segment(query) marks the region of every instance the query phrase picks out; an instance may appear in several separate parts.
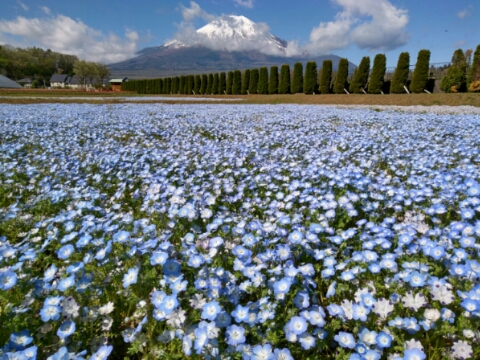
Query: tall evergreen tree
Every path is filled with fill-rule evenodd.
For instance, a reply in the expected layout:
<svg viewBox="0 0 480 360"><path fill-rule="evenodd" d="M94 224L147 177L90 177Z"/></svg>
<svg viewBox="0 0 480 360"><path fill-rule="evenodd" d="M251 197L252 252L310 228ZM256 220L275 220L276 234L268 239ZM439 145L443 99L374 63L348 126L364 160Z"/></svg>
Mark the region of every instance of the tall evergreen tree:
<svg viewBox="0 0 480 360"><path fill-rule="evenodd" d="M165 90L165 94L170 94L172 91L171 86L172 88L172 79L170 76L168 79L167 77L167 82L166 82L167 84Z"/></svg>
<svg viewBox="0 0 480 360"><path fill-rule="evenodd" d="M299 93L303 92L303 81L304 83L303 76L303 65L301 62L297 62L294 66L293 77L291 86L291 90L292 94Z"/></svg>
<svg viewBox="0 0 480 360"><path fill-rule="evenodd" d="M249 83L249 93L252 94L257 94L258 92L259 73L259 70L255 68L251 70L250 82Z"/></svg>
<svg viewBox="0 0 480 360"><path fill-rule="evenodd" d="M201 75L196 75L195 78L194 89L193 89L195 94L197 95L200 94L201 82Z"/></svg>
<svg viewBox="0 0 480 360"><path fill-rule="evenodd" d="M233 79L233 75L234 75L233 71L229 71L227 74L226 92L227 95L231 95L232 93Z"/></svg>
<svg viewBox="0 0 480 360"><path fill-rule="evenodd" d="M426 88L429 76L429 72L430 64L429 66L430 56L430 51L424 49L419 51L415 68L412 76L412 80L410 86L410 91L416 93L422 93L425 88Z"/></svg>
<svg viewBox="0 0 480 360"><path fill-rule="evenodd" d="M215 73L213 79L212 92L214 95L218 95L219 93L219 74L217 73Z"/></svg>
<svg viewBox="0 0 480 360"><path fill-rule="evenodd" d="M383 54L377 54L374 59L372 70L368 87L368 93L375 94L380 94L382 91L386 69L386 56Z"/></svg>
<svg viewBox="0 0 480 360"><path fill-rule="evenodd" d="M332 78L333 64L332 60L324 60L322 66L321 73L321 77L320 81L319 88L320 93L325 94L329 94L331 85Z"/></svg>
<svg viewBox="0 0 480 360"><path fill-rule="evenodd" d="M317 91L317 65L315 61L309 61L306 65L304 80L304 86L303 86L305 95L306 94L312 94Z"/></svg>
<svg viewBox="0 0 480 360"><path fill-rule="evenodd" d="M247 94L247 90L249 89L250 79L251 73L250 69L246 69L243 74L242 84L242 88L241 93L243 94Z"/></svg>
<svg viewBox="0 0 480 360"><path fill-rule="evenodd" d="M466 73L468 65L466 61L465 55L462 49L457 49L454 53L452 57L451 65L448 69L447 75L443 78L440 85L440 89L446 92L465 92L467 89L466 83L467 85Z"/></svg>
<svg viewBox="0 0 480 360"><path fill-rule="evenodd" d="M290 67L288 64L284 64L281 68L280 74L279 87L279 93L282 94L289 94L290 92Z"/></svg>
<svg viewBox="0 0 480 360"><path fill-rule="evenodd" d="M193 92L195 84L195 77L194 75L190 75L188 76L187 93L189 95L193 95Z"/></svg>
<svg viewBox="0 0 480 360"><path fill-rule="evenodd" d="M204 94L206 93L206 89L208 81L208 75L206 74L202 74L201 85L199 92L200 94Z"/></svg>
<svg viewBox="0 0 480 360"><path fill-rule="evenodd" d="M261 67L260 69L258 85L258 93L261 94L268 94L268 68L266 67Z"/></svg>
<svg viewBox="0 0 480 360"><path fill-rule="evenodd" d="M398 62L392 79L390 88L390 92L396 94L402 94L406 92L404 88L407 84L408 80L410 56L408 52L404 52L400 54Z"/></svg>
<svg viewBox="0 0 480 360"><path fill-rule="evenodd" d="M218 92L220 95L224 95L226 92L226 74L225 72L221 72L219 78L219 87Z"/></svg>
<svg viewBox="0 0 480 360"><path fill-rule="evenodd" d="M240 70L235 70L233 76L232 90L232 94L237 95L241 94L242 86L242 75Z"/></svg>
<svg viewBox="0 0 480 360"><path fill-rule="evenodd" d="M177 76L172 78L172 85L171 90L172 94L176 94L178 93L179 85L179 77Z"/></svg>
<svg viewBox="0 0 480 360"><path fill-rule="evenodd" d="M210 95L212 94L213 78L213 74L209 73L211 74L208 74L206 90L205 94Z"/></svg>
<svg viewBox="0 0 480 360"><path fill-rule="evenodd" d="M467 80L467 85L469 89L471 85L471 84L475 82L480 80L480 44L479 44L476 49L474 53L473 59Z"/></svg>
<svg viewBox="0 0 480 360"><path fill-rule="evenodd" d="M339 62L333 90L335 94L345 94L344 89L347 87L348 71L349 64L348 59L344 58L342 58Z"/></svg>
<svg viewBox="0 0 480 360"><path fill-rule="evenodd" d="M178 90L180 94L185 94L184 90L185 88L185 76L181 75L183 76L180 76L179 86L179 90Z"/></svg>
<svg viewBox="0 0 480 360"><path fill-rule="evenodd" d="M349 87L349 91L358 94L363 93L362 89L365 89L367 84L370 70L370 57L366 56L367 57L363 57L357 69L356 70L350 85Z"/></svg>
<svg viewBox="0 0 480 360"><path fill-rule="evenodd" d="M269 82L268 93L271 94L277 94L278 92L279 79L278 74L278 67L276 66L272 66L270 69Z"/></svg>

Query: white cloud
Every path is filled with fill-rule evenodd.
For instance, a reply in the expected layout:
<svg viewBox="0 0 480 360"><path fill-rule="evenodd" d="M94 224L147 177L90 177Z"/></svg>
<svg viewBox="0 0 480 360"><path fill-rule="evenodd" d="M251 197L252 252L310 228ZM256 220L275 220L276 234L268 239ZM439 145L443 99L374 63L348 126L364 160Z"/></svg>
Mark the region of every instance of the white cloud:
<svg viewBox="0 0 480 360"><path fill-rule="evenodd" d="M182 5L181 6L182 15L185 21L189 22L193 20L194 18L199 17L203 19L204 21L209 22L215 19L214 15L209 14L199 6L196 2L192 1L190 1L190 7L188 8Z"/></svg>
<svg viewBox="0 0 480 360"><path fill-rule="evenodd" d="M473 9L474 10L472 5L469 5L468 7L463 10L458 11L456 16L462 19L469 15L471 15L473 13Z"/></svg>
<svg viewBox="0 0 480 360"><path fill-rule="evenodd" d="M255 0L233 0L234 2L235 3L241 6L248 8L253 8L253 1Z"/></svg>
<svg viewBox="0 0 480 360"><path fill-rule="evenodd" d="M22 7L24 11L28 11L29 9L29 7L25 4L18 0L17 3Z"/></svg>
<svg viewBox="0 0 480 360"><path fill-rule="evenodd" d="M109 63L118 62L133 57L138 48L139 36L135 31L127 29L123 39L112 33L105 34L84 24L81 20L75 20L67 16L59 15L57 17L43 18L32 18L28 19L20 16L15 19L10 21L4 20L0 20L0 42L7 43L10 36L22 38L21 46L38 46L51 49L63 53L76 55L81 59L92 61Z"/></svg>
<svg viewBox="0 0 480 360"><path fill-rule="evenodd" d="M405 44L408 40L409 36L406 32L405 28L409 20L407 11L397 8L391 4L389 0L330 0L336 4L342 6L343 10L336 14L335 19L329 22L322 22L316 27L312 31L310 35L310 42L307 46L309 51L317 53L327 53L337 49L342 49L354 44L363 49L375 49L388 50L393 49Z"/></svg>
<svg viewBox="0 0 480 360"><path fill-rule="evenodd" d="M44 6L39 7L41 8L41 9L45 14L50 15L51 11L48 7Z"/></svg>

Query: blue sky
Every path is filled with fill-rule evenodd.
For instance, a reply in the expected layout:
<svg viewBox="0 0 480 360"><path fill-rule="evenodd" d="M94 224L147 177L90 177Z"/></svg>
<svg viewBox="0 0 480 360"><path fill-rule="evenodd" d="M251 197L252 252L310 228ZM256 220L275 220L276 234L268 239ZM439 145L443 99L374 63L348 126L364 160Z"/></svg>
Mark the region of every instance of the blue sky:
<svg viewBox="0 0 480 360"><path fill-rule="evenodd" d="M400 52L409 51L413 64L419 50L425 48L432 51L431 63L449 61L454 50L474 48L480 43L480 30L477 23L480 13L480 0L300 0L295 1L279 0L198 0L194 1L146 0L139 1L111 0L12 0L0 0L0 44L8 43L17 46L37 46L76 55L84 59L109 63L119 61L134 56L135 52L145 47L160 45L175 37L186 27L200 28L210 20L223 14L232 15L243 15L255 22L267 24L271 33L288 41L300 49L306 49L311 53L334 53L358 64L362 56L383 53L387 54L387 66L395 66Z"/></svg>

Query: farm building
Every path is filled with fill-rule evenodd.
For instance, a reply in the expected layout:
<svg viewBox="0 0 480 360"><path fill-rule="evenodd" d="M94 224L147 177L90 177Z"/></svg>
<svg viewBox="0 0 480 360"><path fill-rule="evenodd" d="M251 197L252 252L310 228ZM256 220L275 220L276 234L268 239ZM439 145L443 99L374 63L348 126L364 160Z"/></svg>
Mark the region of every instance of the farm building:
<svg viewBox="0 0 480 360"><path fill-rule="evenodd" d="M23 87L26 88L31 88L32 86L32 79L30 78L24 78L22 79L17 81L19 84L23 84Z"/></svg>
<svg viewBox="0 0 480 360"><path fill-rule="evenodd" d="M0 88L21 88L23 87L14 81L2 75L0 75Z"/></svg>
<svg viewBox="0 0 480 360"><path fill-rule="evenodd" d="M50 79L50 86L53 88L60 88L58 87L64 88L67 84L68 86L67 80L69 77L68 75L64 74L53 74Z"/></svg>
<svg viewBox="0 0 480 360"><path fill-rule="evenodd" d="M111 79L109 82L112 87L112 90L115 91L121 91L121 84L124 82L128 81L128 78L126 77L122 79Z"/></svg>

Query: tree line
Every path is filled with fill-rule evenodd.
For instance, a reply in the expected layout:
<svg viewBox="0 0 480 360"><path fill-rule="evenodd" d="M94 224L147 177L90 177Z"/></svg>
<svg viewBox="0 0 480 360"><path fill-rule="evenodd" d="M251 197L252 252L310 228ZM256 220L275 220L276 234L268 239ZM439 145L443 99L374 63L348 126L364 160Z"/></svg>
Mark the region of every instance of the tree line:
<svg viewBox="0 0 480 360"><path fill-rule="evenodd" d="M363 57L358 67L354 71L350 82L349 80L349 60L343 57L339 62L335 77L333 71L333 64L331 60L324 60L319 72L315 61L306 62L305 71L302 63L295 63L292 73L289 65L266 67L245 70L243 73L239 70L217 73L190 75L144 80L131 80L122 84L122 91L135 91L142 94L227 95L263 94L293 94L297 93L314 94L340 94L353 93L357 94L366 93L374 94L389 93L400 94L409 92L421 93L432 89L430 74L430 50L419 50L415 67L410 81L410 56L408 52L401 53L391 81L385 81L386 65L386 55L377 53L370 70L370 56ZM469 62L461 48L455 52L447 74L442 80L440 87L444 92L480 91L480 44L476 49L468 75L467 70Z"/></svg>

